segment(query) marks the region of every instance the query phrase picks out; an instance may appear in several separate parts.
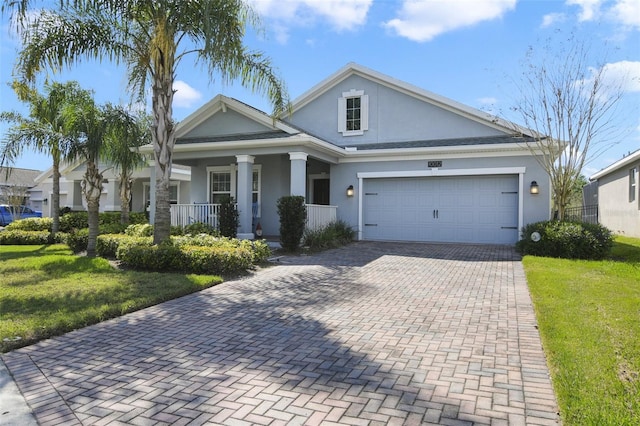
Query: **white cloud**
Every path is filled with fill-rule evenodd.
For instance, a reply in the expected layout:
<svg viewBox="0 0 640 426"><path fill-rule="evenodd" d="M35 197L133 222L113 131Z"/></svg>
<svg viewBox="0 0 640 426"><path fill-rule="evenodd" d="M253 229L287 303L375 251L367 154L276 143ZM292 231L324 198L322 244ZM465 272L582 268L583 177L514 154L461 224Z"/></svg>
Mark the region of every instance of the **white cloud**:
<svg viewBox="0 0 640 426"><path fill-rule="evenodd" d="M398 17L385 23L385 27L408 39L420 42L428 41L443 33L465 27L471 26L483 21L496 19L501 17L507 12L515 8L517 0L476 0L471 7L469 1L425 0L404 0L402 7L398 13Z"/></svg>
<svg viewBox="0 0 640 426"><path fill-rule="evenodd" d="M614 19L626 26L640 30L640 1L636 0L618 0L615 5L611 10Z"/></svg>
<svg viewBox="0 0 640 426"><path fill-rule="evenodd" d="M173 85L175 92L173 100L175 107L189 108L196 102L202 98L202 94L193 88L183 81L179 80L176 80Z"/></svg>
<svg viewBox="0 0 640 426"><path fill-rule="evenodd" d="M580 6L581 10L578 17L579 21L590 21L598 18L600 10L600 6L603 0L567 0L566 3L568 5L575 5Z"/></svg>
<svg viewBox="0 0 640 426"><path fill-rule="evenodd" d="M277 21L277 40L282 43L288 40L288 28L292 26L311 26L318 20L327 21L336 31L351 30L366 23L368 11L374 0L247 0L256 12L264 17Z"/></svg>
<svg viewBox="0 0 640 426"><path fill-rule="evenodd" d="M493 105L497 103L498 102L497 98L491 97L482 97L484 98L480 98L477 100L480 104L485 105Z"/></svg>
<svg viewBox="0 0 640 426"><path fill-rule="evenodd" d="M566 19L566 15L562 13L549 13L551 14L544 15L542 24L541 25L542 28L546 28L557 24L565 21Z"/></svg>
<svg viewBox="0 0 640 426"><path fill-rule="evenodd" d="M640 62L636 61L622 61L606 64L603 68L603 75L606 83L615 87L621 87L622 90L626 92L640 92Z"/></svg>

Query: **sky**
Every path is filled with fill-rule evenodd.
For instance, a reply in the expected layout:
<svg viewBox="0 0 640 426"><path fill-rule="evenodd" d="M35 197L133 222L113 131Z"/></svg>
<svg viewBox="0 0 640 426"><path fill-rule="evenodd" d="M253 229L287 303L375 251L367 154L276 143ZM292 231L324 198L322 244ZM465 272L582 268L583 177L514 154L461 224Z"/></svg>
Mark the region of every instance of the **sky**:
<svg viewBox="0 0 640 426"><path fill-rule="evenodd" d="M261 31L249 30L244 43L251 49L261 51L270 58L293 100L350 62L354 62L394 78L456 101L521 124L521 120L510 109L517 103L518 83L522 81L523 63L529 49L542 54L545 40L566 37L572 33L589 46L589 66L595 70L604 65L610 78L625 76L624 93L614 125L616 129L615 139L606 139L608 148L598 156L590 156L583 172L587 177L640 148L640 1L636 0L247 0L261 18ZM220 92L267 112L272 111L268 100L241 87L239 83L225 83L188 57L178 69L175 86L174 119L182 120ZM62 82L77 80L83 88L94 90L97 103L127 104L131 102L125 68L112 63L84 62L47 77ZM6 14L0 20L0 110L27 113L27 108L17 100L9 85L20 44ZM51 159L41 154L26 152L13 167L45 170L51 166ZM8 125L0 123L0 137L4 137Z"/></svg>

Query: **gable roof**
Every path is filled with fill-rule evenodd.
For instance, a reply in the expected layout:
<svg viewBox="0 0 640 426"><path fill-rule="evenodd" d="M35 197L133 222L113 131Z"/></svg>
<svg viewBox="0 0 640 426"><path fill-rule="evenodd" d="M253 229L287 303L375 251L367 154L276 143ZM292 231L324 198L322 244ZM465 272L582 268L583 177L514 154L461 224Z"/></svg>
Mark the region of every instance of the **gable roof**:
<svg viewBox="0 0 640 426"><path fill-rule="evenodd" d="M292 109L294 113L320 96L342 81L353 75L359 76L385 86L433 105L496 129L508 133L518 133L528 136L533 132L516 124L442 96L355 63L351 62L346 65L292 101Z"/></svg>
<svg viewBox="0 0 640 426"><path fill-rule="evenodd" d="M640 148L624 157L616 162L605 168L597 172L589 178L591 181L596 180L613 172L619 169L633 164L640 161Z"/></svg>
<svg viewBox="0 0 640 426"><path fill-rule="evenodd" d="M289 124L285 123L254 107L230 97L219 94L218 95L191 114L178 124L176 128L176 139L183 137L214 115L219 112L225 112L229 109L274 131L279 131L288 134L297 134L301 132Z"/></svg>
<svg viewBox="0 0 640 426"><path fill-rule="evenodd" d="M6 167L0 167L0 186L11 187L11 186L24 187L32 187L36 185L36 179L42 172L37 170L20 168ZM10 174L7 176L7 171Z"/></svg>

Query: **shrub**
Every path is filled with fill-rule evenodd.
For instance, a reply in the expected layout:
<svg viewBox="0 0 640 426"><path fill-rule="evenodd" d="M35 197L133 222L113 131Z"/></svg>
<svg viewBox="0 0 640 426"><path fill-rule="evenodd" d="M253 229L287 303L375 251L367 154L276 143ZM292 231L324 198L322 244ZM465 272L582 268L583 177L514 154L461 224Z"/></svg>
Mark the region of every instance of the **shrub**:
<svg viewBox="0 0 640 426"><path fill-rule="evenodd" d="M609 254L613 244L613 235L610 230L599 224L591 224L578 222L560 221L550 220L529 224L523 228L523 239L516 244L516 249L523 255L544 256L548 257L595 260L604 258ZM535 231L541 236L538 241L533 241L532 236Z"/></svg>
<svg viewBox="0 0 640 426"><path fill-rule="evenodd" d="M154 229L153 225L147 224L132 224L127 227L124 231L126 235L139 237L146 236L153 236Z"/></svg>
<svg viewBox="0 0 640 426"><path fill-rule="evenodd" d="M127 265L136 269L158 271L180 270L183 269L182 255L180 249L169 242L167 242L157 245L152 245L129 243L120 245L117 250L117 258Z"/></svg>
<svg viewBox="0 0 640 426"><path fill-rule="evenodd" d="M306 214L305 198L302 196L284 196L277 200L277 209L280 220L280 241L284 250L292 252L297 251L305 230Z"/></svg>
<svg viewBox="0 0 640 426"><path fill-rule="evenodd" d="M130 212L129 215L129 220L130 224L143 224L148 223L148 219L145 212Z"/></svg>
<svg viewBox="0 0 640 426"><path fill-rule="evenodd" d="M237 231L239 224L239 214L234 204L233 197L226 196L222 198L218 218L219 229L222 236L233 238L237 237Z"/></svg>
<svg viewBox="0 0 640 426"><path fill-rule="evenodd" d="M348 244L354 240L356 233L345 221L335 221L319 229L313 230L306 229L303 238L303 244L309 247L312 251L322 250L339 247Z"/></svg>
<svg viewBox="0 0 640 426"><path fill-rule="evenodd" d="M217 230L214 226L205 223L199 222L195 222L185 226L182 233L186 235L187 234L193 235L204 234L215 236L220 236L221 232Z"/></svg>
<svg viewBox="0 0 640 426"><path fill-rule="evenodd" d="M87 227L82 229L75 229L70 232L66 235L65 243L69 246L73 253L79 253L86 250L88 245L88 236L89 232Z"/></svg>
<svg viewBox="0 0 640 426"><path fill-rule="evenodd" d="M14 230L8 230L8 229L0 233L0 245L38 245L51 244L56 242L49 231L36 231Z"/></svg>
<svg viewBox="0 0 640 426"><path fill-rule="evenodd" d="M96 252L98 256L106 258L116 258L117 251L119 246L123 241L127 241L133 237L127 235L118 233L116 234L105 234L97 236L96 248Z"/></svg>
<svg viewBox="0 0 640 426"><path fill-rule="evenodd" d="M28 218L24 219L16 220L7 225L6 230L36 231L46 231L51 232L52 228L53 220L54 219L46 217L47 218Z"/></svg>
<svg viewBox="0 0 640 426"><path fill-rule="evenodd" d="M60 232L71 232L75 229L79 229L88 228L88 212L71 212L67 213L60 217Z"/></svg>
<svg viewBox="0 0 640 426"><path fill-rule="evenodd" d="M245 270L251 267L253 262L253 255L251 250L245 247L217 246L193 246L187 245L180 248L182 259L182 268L191 272L203 274L222 274Z"/></svg>

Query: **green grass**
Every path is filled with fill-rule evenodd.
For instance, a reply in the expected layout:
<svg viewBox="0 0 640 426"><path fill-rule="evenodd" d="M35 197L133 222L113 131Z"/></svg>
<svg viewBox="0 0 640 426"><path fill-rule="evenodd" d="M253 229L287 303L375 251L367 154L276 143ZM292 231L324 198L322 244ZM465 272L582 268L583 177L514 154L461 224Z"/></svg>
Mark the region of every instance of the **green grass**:
<svg viewBox="0 0 640 426"><path fill-rule="evenodd" d="M57 335L203 289L221 282L219 276L170 273L154 273L118 270L112 267L107 260L100 258L87 258L73 255L66 245L36 246L0 246L0 351L5 352L53 336Z"/></svg>
<svg viewBox="0 0 640 426"><path fill-rule="evenodd" d="M555 391L558 399L563 425L640 425L640 239L617 237L610 260L600 261L582 261L526 256L523 260Z"/></svg>

